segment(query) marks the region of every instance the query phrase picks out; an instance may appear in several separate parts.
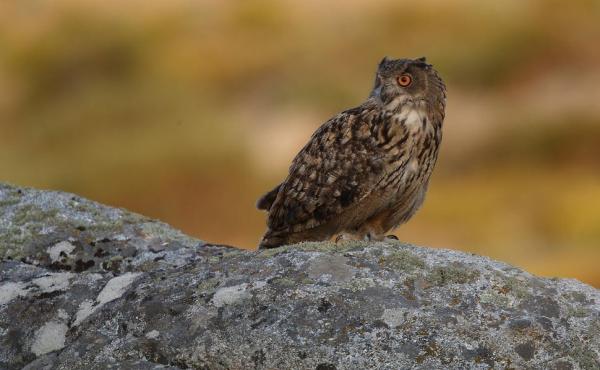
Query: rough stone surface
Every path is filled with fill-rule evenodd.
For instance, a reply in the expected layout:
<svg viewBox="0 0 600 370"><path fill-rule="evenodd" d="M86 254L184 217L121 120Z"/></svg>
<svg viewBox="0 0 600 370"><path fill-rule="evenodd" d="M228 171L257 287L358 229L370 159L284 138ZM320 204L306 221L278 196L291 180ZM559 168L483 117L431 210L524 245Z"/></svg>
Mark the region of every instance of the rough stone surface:
<svg viewBox="0 0 600 370"><path fill-rule="evenodd" d="M309 243L259 252L210 245L186 236L162 223L66 194L0 185L0 369L324 369L600 369L600 291L574 280L539 278L500 262L456 251L424 248L398 243Z"/></svg>

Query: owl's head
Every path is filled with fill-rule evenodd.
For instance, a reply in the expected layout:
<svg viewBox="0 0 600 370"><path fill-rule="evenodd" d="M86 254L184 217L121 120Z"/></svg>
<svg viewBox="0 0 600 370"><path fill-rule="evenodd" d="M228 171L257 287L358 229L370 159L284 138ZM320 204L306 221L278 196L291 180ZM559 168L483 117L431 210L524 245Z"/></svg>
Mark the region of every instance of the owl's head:
<svg viewBox="0 0 600 370"><path fill-rule="evenodd" d="M370 96L380 99L384 106L391 106L394 108L401 102L411 102L424 101L428 103L440 103L445 106L445 86L438 74L433 68L432 65L427 63L425 57L414 59L389 59L385 56L378 67L375 79L375 84Z"/></svg>

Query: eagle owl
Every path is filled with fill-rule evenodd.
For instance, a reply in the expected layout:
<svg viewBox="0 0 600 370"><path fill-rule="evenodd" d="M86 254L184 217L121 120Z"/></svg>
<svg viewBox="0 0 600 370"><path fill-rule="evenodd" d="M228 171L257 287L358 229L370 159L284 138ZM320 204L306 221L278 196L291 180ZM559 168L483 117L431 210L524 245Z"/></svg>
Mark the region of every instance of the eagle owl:
<svg viewBox="0 0 600 370"><path fill-rule="evenodd" d="M314 134L293 160L286 179L258 200L257 208L268 211L267 229L258 248L273 248L302 241L322 241L336 236L346 239L383 240L387 232L405 222L415 213L424 200L430 176L435 165L442 136L442 125L445 113L446 89L442 79L425 58L391 60L386 57L380 62L376 74L374 87L367 100L359 106L340 113L323 124Z"/></svg>

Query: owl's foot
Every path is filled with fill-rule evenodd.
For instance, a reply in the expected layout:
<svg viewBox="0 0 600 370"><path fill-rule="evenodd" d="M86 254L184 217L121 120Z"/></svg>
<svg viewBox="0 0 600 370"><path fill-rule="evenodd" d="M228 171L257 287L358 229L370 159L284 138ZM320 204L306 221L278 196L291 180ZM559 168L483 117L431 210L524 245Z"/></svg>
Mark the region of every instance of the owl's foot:
<svg viewBox="0 0 600 370"><path fill-rule="evenodd" d="M388 235L382 234L376 234L368 232L364 237L362 240L369 241L389 242L394 241L399 241L398 237L392 234Z"/></svg>
<svg viewBox="0 0 600 370"><path fill-rule="evenodd" d="M377 242L384 241L385 239L385 234L375 233L371 231L369 231L365 233L360 240Z"/></svg>
<svg viewBox="0 0 600 370"><path fill-rule="evenodd" d="M385 237L383 241L386 242L391 243L400 241L398 240L400 239L396 236L392 234L390 234Z"/></svg>
<svg viewBox="0 0 600 370"><path fill-rule="evenodd" d="M341 233L335 238L335 242L336 244L341 243L346 241L355 240L360 240L355 235L347 233Z"/></svg>
<svg viewBox="0 0 600 370"><path fill-rule="evenodd" d="M372 240L368 234L357 233L353 232L341 232L335 239L335 243L339 243L347 241L368 241Z"/></svg>

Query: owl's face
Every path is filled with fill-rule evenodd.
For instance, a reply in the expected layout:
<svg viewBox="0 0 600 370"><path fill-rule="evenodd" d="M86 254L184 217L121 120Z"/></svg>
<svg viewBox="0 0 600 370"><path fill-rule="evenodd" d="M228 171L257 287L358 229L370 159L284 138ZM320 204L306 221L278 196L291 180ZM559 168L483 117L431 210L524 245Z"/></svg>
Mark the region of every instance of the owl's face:
<svg viewBox="0 0 600 370"><path fill-rule="evenodd" d="M379 98L385 106L390 105L397 106L392 102L397 102L399 97L403 101L410 101L414 102L422 100L430 102L434 100L445 101L445 87L441 79L431 65L427 63L425 58L411 59L400 59L392 60L385 57L380 63L376 74L375 83L371 96Z"/></svg>

